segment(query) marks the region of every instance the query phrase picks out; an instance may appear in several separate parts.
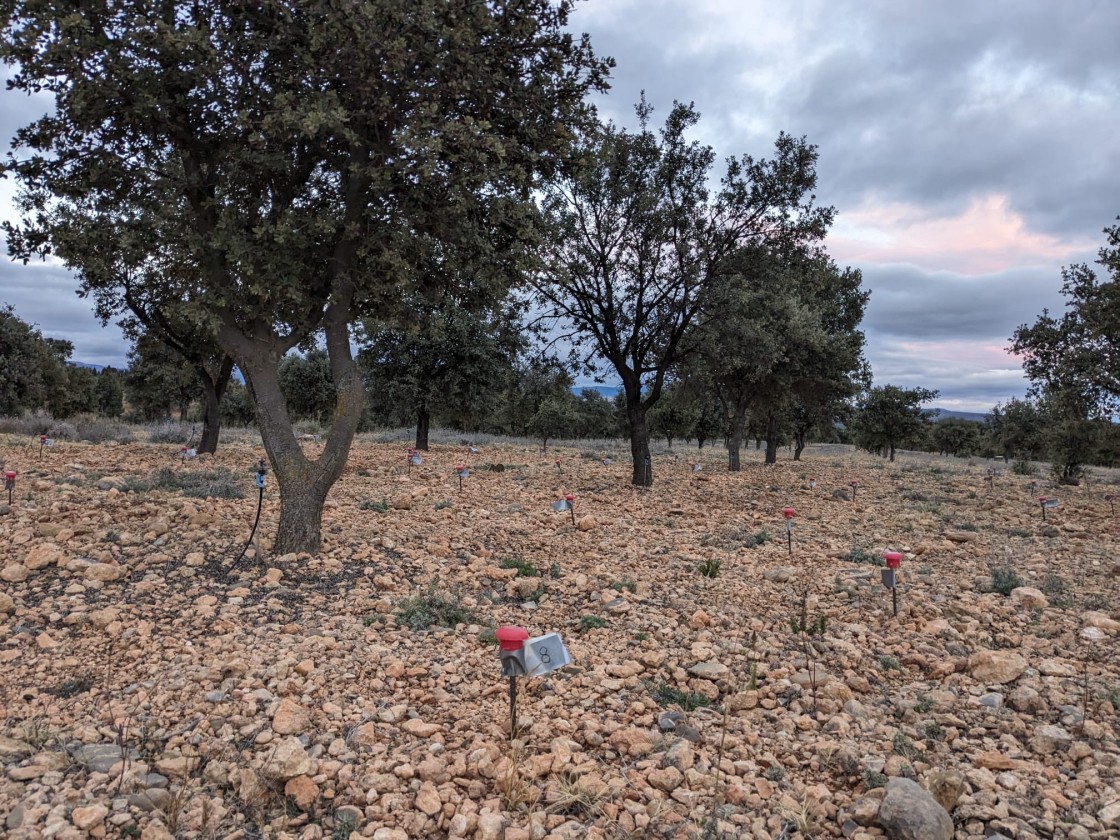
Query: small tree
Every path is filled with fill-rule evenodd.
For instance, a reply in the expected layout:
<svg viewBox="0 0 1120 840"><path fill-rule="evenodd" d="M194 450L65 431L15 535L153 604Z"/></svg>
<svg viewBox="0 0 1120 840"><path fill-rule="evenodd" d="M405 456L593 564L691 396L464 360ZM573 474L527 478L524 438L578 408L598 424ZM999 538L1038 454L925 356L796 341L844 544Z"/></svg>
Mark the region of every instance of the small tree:
<svg viewBox="0 0 1120 840"><path fill-rule="evenodd" d="M621 380L631 447L633 485L651 485L648 412L660 400L670 371L697 348L691 334L713 280L724 270L725 259L748 242L779 240L791 244L820 237L832 218L832 209L813 207L817 150L804 140L780 134L772 160L730 158L718 192L708 192L715 156L712 149L685 137L700 117L692 106L676 103L659 133L649 127L651 108L644 100L636 107L641 128L634 134L607 124L585 137L581 162L545 188L542 203L546 224L545 251L541 269L534 282L538 302L573 344L575 359L592 368L600 358Z"/></svg>
<svg viewBox="0 0 1120 840"><path fill-rule="evenodd" d="M912 439L924 433L930 421L921 408L923 404L937 398L939 392L923 388L904 389L896 386L887 385L871 388L860 401L855 420L857 439L861 447L885 456L894 462L896 449L902 442Z"/></svg>
<svg viewBox="0 0 1120 840"><path fill-rule="evenodd" d="M528 424L528 431L542 441L542 452L546 452L549 440L560 437L572 436L579 420L576 399L569 394L563 397L554 396L544 399Z"/></svg>

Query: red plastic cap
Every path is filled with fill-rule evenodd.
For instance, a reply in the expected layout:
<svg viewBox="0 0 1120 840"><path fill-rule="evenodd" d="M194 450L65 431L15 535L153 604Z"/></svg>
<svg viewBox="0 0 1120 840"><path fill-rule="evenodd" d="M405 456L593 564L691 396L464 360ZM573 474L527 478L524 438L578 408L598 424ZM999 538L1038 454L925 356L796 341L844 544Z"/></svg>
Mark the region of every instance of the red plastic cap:
<svg viewBox="0 0 1120 840"><path fill-rule="evenodd" d="M47 439L47 435L43 434L39 436L39 438L41 442L45 442Z"/></svg>
<svg viewBox="0 0 1120 840"><path fill-rule="evenodd" d="M460 464L456 465L454 469L457 471L462 471L464 468L464 466Z"/></svg>
<svg viewBox="0 0 1120 840"><path fill-rule="evenodd" d="M565 500L569 502L574 501L575 497L574 494L566 494L564 497Z"/></svg>
<svg viewBox="0 0 1120 840"><path fill-rule="evenodd" d="M792 519L795 515L795 509L791 507L786 507L782 509L783 516L787 519Z"/></svg>
<svg viewBox="0 0 1120 840"><path fill-rule="evenodd" d="M5 471L5 478L10 480L16 478L17 473L14 471Z"/></svg>
<svg viewBox="0 0 1120 840"><path fill-rule="evenodd" d="M882 558L886 561L887 568L894 569L898 569L903 555L899 552L891 551L883 552Z"/></svg>
<svg viewBox="0 0 1120 840"><path fill-rule="evenodd" d="M500 626L495 633L496 637L499 642L501 650L510 651L518 650L523 646L523 642L529 638L528 632L525 628L518 626Z"/></svg>
<svg viewBox="0 0 1120 840"><path fill-rule="evenodd" d="M849 482L850 486L854 486L853 487L858 485L858 482L854 480L853 480Z"/></svg>

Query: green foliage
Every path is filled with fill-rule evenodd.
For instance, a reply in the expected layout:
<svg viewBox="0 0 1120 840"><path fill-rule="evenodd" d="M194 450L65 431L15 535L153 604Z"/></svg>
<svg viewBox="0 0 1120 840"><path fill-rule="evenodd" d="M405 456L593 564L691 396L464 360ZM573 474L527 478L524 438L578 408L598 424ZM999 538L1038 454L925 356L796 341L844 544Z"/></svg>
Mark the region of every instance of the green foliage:
<svg viewBox="0 0 1120 840"><path fill-rule="evenodd" d="M935 702L930 694L923 694L919 697L915 707L916 711L922 714L926 714L932 711L935 706Z"/></svg>
<svg viewBox="0 0 1120 840"><path fill-rule="evenodd" d="M83 375L75 372L82 369L65 366L72 347L69 342L45 339L37 329L18 318L11 306L0 308L0 415L18 415L24 412L44 408L60 418L73 413L73 395L70 389L70 380Z"/></svg>
<svg viewBox="0 0 1120 840"><path fill-rule="evenodd" d="M278 373L280 389L287 403L289 415L294 420L305 419L323 423L330 419L337 400L337 390L331 374L329 358L325 350L315 349L304 355L288 354L279 364Z"/></svg>
<svg viewBox="0 0 1120 840"><path fill-rule="evenodd" d="M913 760L919 753L910 738L900 730L896 732L892 739L892 750L895 754L899 755L908 760Z"/></svg>
<svg viewBox="0 0 1120 840"><path fill-rule="evenodd" d="M887 456L893 461L897 447L925 432L930 421L920 406L938 397L938 391L921 388L906 389L891 385L872 388L862 396L854 422L856 438L860 446L870 451Z"/></svg>
<svg viewBox="0 0 1120 840"><path fill-rule="evenodd" d="M635 593L638 585L632 579L627 578L620 581L616 581L611 584L610 588L620 592L625 590L631 593Z"/></svg>
<svg viewBox="0 0 1120 840"><path fill-rule="evenodd" d="M389 504L387 500L383 498L381 501L363 500L359 503L359 509L379 513L386 513L389 509Z"/></svg>
<svg viewBox="0 0 1120 840"><path fill-rule="evenodd" d="M992 591L1005 595L1010 595L1014 589L1022 586L1023 582L1014 568L1008 567L997 567L992 570L991 579L991 587Z"/></svg>
<svg viewBox="0 0 1120 840"><path fill-rule="evenodd" d="M516 573L515 577L538 577L540 573L530 562L519 556L502 559L499 563L499 568L506 569L516 569Z"/></svg>
<svg viewBox="0 0 1120 840"><path fill-rule="evenodd" d="M743 541L743 546L747 548L756 548L766 544L772 540L772 536L767 529L763 528L752 535L748 535Z"/></svg>
<svg viewBox="0 0 1120 840"><path fill-rule="evenodd" d="M1016 459L1012 464L1011 470L1014 474L1029 477L1038 475L1040 471L1037 465L1025 459Z"/></svg>
<svg viewBox="0 0 1120 840"><path fill-rule="evenodd" d="M458 597L450 597L437 593L433 587L426 593L414 595L401 601L397 606L396 616L398 625L402 625L414 631L424 630L434 626L441 627L453 627L459 624L468 624L475 620L473 613L462 605Z"/></svg>
<svg viewBox="0 0 1120 840"><path fill-rule="evenodd" d="M785 770L781 765L773 764L768 767L764 775L767 780L773 782L781 782L785 777Z"/></svg>
<svg viewBox="0 0 1120 840"><path fill-rule="evenodd" d="M864 780L866 785L869 790L885 787L889 780L885 774L868 769L864 775Z"/></svg>
<svg viewBox="0 0 1120 840"><path fill-rule="evenodd" d="M1012 337L1012 352L1022 357L1023 368L1037 397L1046 394L1075 394L1088 405L1092 414L1115 415L1120 407L1120 381L1117 377L1115 360L1120 348L1120 223L1104 230L1108 242L1099 250L1097 263L1106 274L1103 278L1087 264L1076 264L1062 269L1062 292L1066 300L1065 311L1059 319L1044 310L1034 324L1020 326Z"/></svg>
<svg viewBox="0 0 1120 840"><path fill-rule="evenodd" d="M676 705L686 712L694 711L699 708L708 708L711 704L711 700L705 695L701 693L682 690L665 682L661 681L650 693L655 702L662 706Z"/></svg>
<svg viewBox="0 0 1120 840"><path fill-rule="evenodd" d="M881 567L885 565L884 561L880 556L861 547L853 547L843 559L846 562L861 564L866 564Z"/></svg>
<svg viewBox="0 0 1120 840"><path fill-rule="evenodd" d="M580 632L586 632L590 630L602 628L606 626L606 621L599 616L589 615L584 615L580 617L579 626Z"/></svg>
<svg viewBox="0 0 1120 840"><path fill-rule="evenodd" d="M547 442L575 429L578 423L577 402L574 396L568 391L562 395L551 396L543 400L527 424L527 431L542 442L543 447L547 448Z"/></svg>
<svg viewBox="0 0 1120 840"><path fill-rule="evenodd" d="M901 665L899 661L896 657L888 655L880 655L878 661L881 668L886 671L901 671Z"/></svg>
<svg viewBox="0 0 1120 840"><path fill-rule="evenodd" d="M714 558L705 558L698 566L698 572L703 576L709 578L714 578L718 576L721 565L721 560Z"/></svg>

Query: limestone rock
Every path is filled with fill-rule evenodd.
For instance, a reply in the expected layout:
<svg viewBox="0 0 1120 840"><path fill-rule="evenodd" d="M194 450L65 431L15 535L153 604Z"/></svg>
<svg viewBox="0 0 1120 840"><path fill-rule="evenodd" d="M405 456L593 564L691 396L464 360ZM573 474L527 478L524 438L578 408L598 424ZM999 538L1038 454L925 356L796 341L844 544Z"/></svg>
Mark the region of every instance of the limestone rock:
<svg viewBox="0 0 1120 840"><path fill-rule="evenodd" d="M933 796L914 781L904 778L890 779L886 787L886 793L879 810L878 819L890 840L952 840L954 833L953 821L948 813Z"/></svg>
<svg viewBox="0 0 1120 840"><path fill-rule="evenodd" d="M305 749L297 737L288 737L280 742L273 750L269 756L263 768L263 774L266 778L278 781L286 781L296 776L309 774L311 767L311 761Z"/></svg>
<svg viewBox="0 0 1120 840"><path fill-rule="evenodd" d="M965 776L960 770L940 768L934 771L927 780L927 785L930 793L947 812L951 812L965 790Z"/></svg>
<svg viewBox="0 0 1120 840"><path fill-rule="evenodd" d="M310 717L306 709L296 702L286 697L281 701L274 714L272 722L272 727L275 732L285 735L298 735L306 731L310 725Z"/></svg>
<svg viewBox="0 0 1120 840"><path fill-rule="evenodd" d="M1014 652L1002 650L981 650L973 654L969 660L969 669L974 679L985 684L1004 684L1016 680L1026 670L1027 662L1022 656Z"/></svg>
<svg viewBox="0 0 1120 840"><path fill-rule="evenodd" d="M1017 587L1011 591L1011 596L1012 603L1025 609L1043 609L1049 606L1048 601L1044 594L1039 589L1032 587Z"/></svg>

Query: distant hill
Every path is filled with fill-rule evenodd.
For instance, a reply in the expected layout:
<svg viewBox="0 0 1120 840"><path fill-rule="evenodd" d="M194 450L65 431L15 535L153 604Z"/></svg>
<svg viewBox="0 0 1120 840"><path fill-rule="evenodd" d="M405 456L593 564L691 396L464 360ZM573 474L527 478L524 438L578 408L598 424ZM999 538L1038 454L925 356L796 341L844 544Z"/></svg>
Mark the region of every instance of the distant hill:
<svg viewBox="0 0 1120 840"><path fill-rule="evenodd" d="M76 367L91 369L98 373L102 372L106 366L74 361L70 361L66 363Z"/></svg>
<svg viewBox="0 0 1120 840"><path fill-rule="evenodd" d="M925 409L926 413L931 413L936 411L940 412L932 418L935 420L955 418L978 422L983 422L988 413L986 412L970 412L958 411L947 409Z"/></svg>

